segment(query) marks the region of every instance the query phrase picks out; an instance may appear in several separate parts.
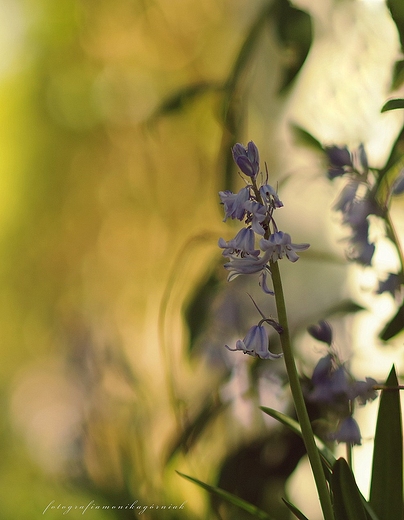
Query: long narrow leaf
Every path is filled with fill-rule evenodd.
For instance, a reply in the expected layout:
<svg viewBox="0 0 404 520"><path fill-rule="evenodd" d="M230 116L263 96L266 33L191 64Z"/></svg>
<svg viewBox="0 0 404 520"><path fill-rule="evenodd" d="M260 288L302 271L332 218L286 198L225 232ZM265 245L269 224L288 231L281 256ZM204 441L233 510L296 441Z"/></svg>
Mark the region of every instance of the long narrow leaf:
<svg viewBox="0 0 404 520"><path fill-rule="evenodd" d="M370 505L381 520L402 520L403 516L403 444L401 411L399 389L393 390L383 390L380 401L374 445L370 499ZM397 388L398 382L394 365L386 382L386 386Z"/></svg>
<svg viewBox="0 0 404 520"><path fill-rule="evenodd" d="M294 516L300 520L308 520L308 518L295 506L287 500L284 498L281 499L290 510L294 515Z"/></svg>
<svg viewBox="0 0 404 520"><path fill-rule="evenodd" d="M265 512L254 505L226 491L211 485L205 483L197 479L184 474L178 471L176 471L179 475L188 480L192 482L206 490L216 495L230 503L249 513L255 517L261 520L275 520L271 517Z"/></svg>
<svg viewBox="0 0 404 520"><path fill-rule="evenodd" d="M363 502L363 498L358 488L351 470L348 465L345 459L341 458L335 462L333 469L333 473L331 481L331 485L334 499L334 507L336 518L336 520L367 520L367 514Z"/></svg>
<svg viewBox="0 0 404 520"><path fill-rule="evenodd" d="M302 437L301 429L299 423L290 417L276 410L269 408L261 406L260 409L265 413L274 418L286 426L299 436ZM333 454L318 437L315 436L316 443L323 458L328 467L332 467L336 460Z"/></svg>
<svg viewBox="0 0 404 520"><path fill-rule="evenodd" d="M387 101L383 107L382 106L381 112L384 112L404 108L404 99L400 99L399 98L395 99L392 99Z"/></svg>

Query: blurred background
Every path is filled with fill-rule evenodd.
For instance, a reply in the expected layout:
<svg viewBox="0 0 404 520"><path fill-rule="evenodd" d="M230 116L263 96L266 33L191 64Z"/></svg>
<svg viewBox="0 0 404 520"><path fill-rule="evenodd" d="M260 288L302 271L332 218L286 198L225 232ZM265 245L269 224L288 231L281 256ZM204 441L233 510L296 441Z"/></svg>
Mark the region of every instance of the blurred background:
<svg viewBox="0 0 404 520"><path fill-rule="evenodd" d="M97 0L0 0L0 136L0 266L1 394L0 519L60 518L64 506L87 506L86 518L93 520L134 518L133 509L111 509L115 505L184 505L183 510L146 510L144 519L249 519L180 477L176 470L236 493L281 519L290 518L279 498L287 491L313 520L319 514L313 490L304 488L294 468L305 469L304 451L298 440L259 411L260 404L292 413L282 362L257 361L225 350L256 321L256 312L246 293L250 292L263 308L274 314L273 305L251 281L240 278L228 286L217 241L220 236L230 239L238 228L224 222L217 191L239 189L243 184L232 164L230 149L235 142L255 141L285 204L279 221L295 242L311 242L311 248L296 265L282 265L288 307L302 374L309 375L322 350L305 332L306 326L329 315L339 337L341 353L351 360L357 376L385 377L393 359L400 367L402 338L381 347L376 334L396 307L390 294L374 299L372 273L346 264L342 230L331 208L341 186L328 182L323 154L310 144L310 135L323 144L365 144L372 167L383 167L404 124L401 111L379 113L384 103L401 89L400 62L404 10L399 1L384 2L359 0L255 0ZM378 272L398 268L394 251L378 254ZM398 198L393 209L397 224L403 226L403 200ZM69 517L79 518L83 510L69 510ZM372 422L362 433L371 439ZM273 337L273 350L280 349Z"/></svg>

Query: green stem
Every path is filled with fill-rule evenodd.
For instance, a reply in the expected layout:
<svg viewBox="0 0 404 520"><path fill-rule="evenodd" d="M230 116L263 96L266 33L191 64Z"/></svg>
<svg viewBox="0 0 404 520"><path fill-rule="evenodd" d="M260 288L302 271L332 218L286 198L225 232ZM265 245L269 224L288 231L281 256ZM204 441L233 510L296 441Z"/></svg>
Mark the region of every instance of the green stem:
<svg viewBox="0 0 404 520"><path fill-rule="evenodd" d="M285 303L279 267L277 262L271 262L270 266L271 270L279 323L282 327L283 331L280 335L284 358L295 408L301 429L304 442L315 481L324 517L324 520L334 520L334 514L329 491L325 477L319 452L315 442L310 420L307 411L296 366L289 333L287 316Z"/></svg>

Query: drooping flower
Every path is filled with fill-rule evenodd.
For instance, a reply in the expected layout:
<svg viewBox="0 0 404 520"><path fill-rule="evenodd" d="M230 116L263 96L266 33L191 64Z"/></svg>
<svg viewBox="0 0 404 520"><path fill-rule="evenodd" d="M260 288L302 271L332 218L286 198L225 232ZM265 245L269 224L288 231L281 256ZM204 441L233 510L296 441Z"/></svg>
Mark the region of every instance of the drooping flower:
<svg viewBox="0 0 404 520"><path fill-rule="evenodd" d="M376 380L372 378L366 377L364 381L355 381L352 386L351 393L351 399L357 398L360 405L365 405L367 401L372 401L378 397L377 391L373 387L378 384Z"/></svg>
<svg viewBox="0 0 404 520"><path fill-rule="evenodd" d="M265 202L271 207L275 209L282 207L283 207L283 203L280 200L276 191L273 187L268 184L266 184L261 186L259 191L262 198L264 202Z"/></svg>
<svg viewBox="0 0 404 520"><path fill-rule="evenodd" d="M251 226L254 232L260 235L264 235L265 230L261 224L263 223L267 216L267 211L265 207L258 202L252 200L248 200L244 205L244 207L248 214L247 221Z"/></svg>
<svg viewBox="0 0 404 520"><path fill-rule="evenodd" d="M313 389L309 395L309 399L316 402L333 404L337 404L343 400L347 400L350 387L350 382L348 374L344 366L336 364L336 358L334 354L328 354L319 360L313 372L312 379Z"/></svg>
<svg viewBox="0 0 404 520"><path fill-rule="evenodd" d="M397 274L389 273L387 278L383 281L379 281L379 286L376 294L381 294L385 292L390 293L394 298L400 292L401 288L401 277Z"/></svg>
<svg viewBox="0 0 404 520"><path fill-rule="evenodd" d="M236 343L236 348L233 349L226 345L224 346L231 351L240 351L253 357L258 357L262 359L279 359L283 354L274 354L269 351L269 340L267 332L263 325L254 325L249 330L243 340L238 340Z"/></svg>
<svg viewBox="0 0 404 520"><path fill-rule="evenodd" d="M267 265L269 260L268 255L263 255L262 257L250 256L252 255L241 258L233 256L230 259L229 263L224 264L224 268L229 271L228 282L233 280L240 275L251 274L258 273L269 268Z"/></svg>
<svg viewBox="0 0 404 520"><path fill-rule="evenodd" d="M234 239L227 242L222 238L220 238L218 244L220 248L224 249L223 256L230 257L233 255L238 255L242 257L249 255L256 257L260 254L260 250L254 248L255 242L255 235L251 228L242 228L237 234Z"/></svg>
<svg viewBox="0 0 404 520"><path fill-rule="evenodd" d="M329 161L329 165L328 174L329 179L334 179L335 177L342 176L347 170L350 166L352 169L352 162L350 153L347 147L330 146L325 148L326 153Z"/></svg>
<svg viewBox="0 0 404 520"><path fill-rule="evenodd" d="M290 235L281 231L277 231L270 236L269 239L261 239L260 244L261 249L269 253L271 262L275 262L279 259L282 259L285 255L291 262L295 262L300 258L295 251L302 251L307 249L311 246L308 244L296 244L292 243Z"/></svg>
<svg viewBox="0 0 404 520"><path fill-rule="evenodd" d="M246 175L250 177L254 178L258 175L259 171L259 153L257 148L253 141L250 141L247 145L247 147L239 143L233 146L232 151L233 158L235 162L242 172Z"/></svg>
<svg viewBox="0 0 404 520"><path fill-rule="evenodd" d="M332 342L332 331L331 327L328 322L324 320L320 320L317 325L313 325L308 327L308 331L311 336L318 340L328 344L330 346Z"/></svg>
<svg viewBox="0 0 404 520"><path fill-rule="evenodd" d="M361 435L359 427L357 422L352 416L348 416L342 420L339 424L337 431L330 435L331 439L336 441L339 443L344 442L353 445L361 445Z"/></svg>
<svg viewBox="0 0 404 520"><path fill-rule="evenodd" d="M250 194L249 187L247 186L240 190L237 194L235 194L228 190L219 192L220 198L225 210L225 215L224 222L228 218L237 219L241 221L245 218L246 210L244 206L245 202L249 200Z"/></svg>

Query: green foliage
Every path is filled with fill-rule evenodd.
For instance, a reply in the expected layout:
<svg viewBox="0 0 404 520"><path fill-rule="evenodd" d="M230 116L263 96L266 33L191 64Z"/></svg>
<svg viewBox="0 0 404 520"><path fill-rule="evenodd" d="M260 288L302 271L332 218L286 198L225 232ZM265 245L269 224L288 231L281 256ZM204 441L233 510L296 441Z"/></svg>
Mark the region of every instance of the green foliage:
<svg viewBox="0 0 404 520"><path fill-rule="evenodd" d="M396 313L390 321L386 325L380 334L380 338L384 341L388 341L402 331L404 326L404 304L401 305Z"/></svg>
<svg viewBox="0 0 404 520"><path fill-rule="evenodd" d="M340 458L334 463L331 481L331 485L334 501L334 508L336 520L366 520L368 519L361 494L357 486L352 472L345 459Z"/></svg>
<svg viewBox="0 0 404 520"><path fill-rule="evenodd" d="M383 390L380 401L374 445L372 473L370 496L370 504L380 520L402 520L403 516L403 444L401 410L398 382L394 365L386 381L386 386L395 388Z"/></svg>
<svg viewBox="0 0 404 520"><path fill-rule="evenodd" d="M285 504L295 516L297 518L300 520L308 520L306 516L295 506L290 502L284 498L282 499Z"/></svg>
<svg viewBox="0 0 404 520"><path fill-rule="evenodd" d="M386 102L384 106L382 107L381 112L385 112L393 110L400 109L404 108L404 99L398 98L400 99L392 99Z"/></svg>
<svg viewBox="0 0 404 520"><path fill-rule="evenodd" d="M205 483L197 479L184 474L177 471L178 474L184 478L192 482L206 490L216 495L230 503L251 514L255 518L262 520L275 520L265 512L261 510L252 504L249 503L228 492L214 486Z"/></svg>

